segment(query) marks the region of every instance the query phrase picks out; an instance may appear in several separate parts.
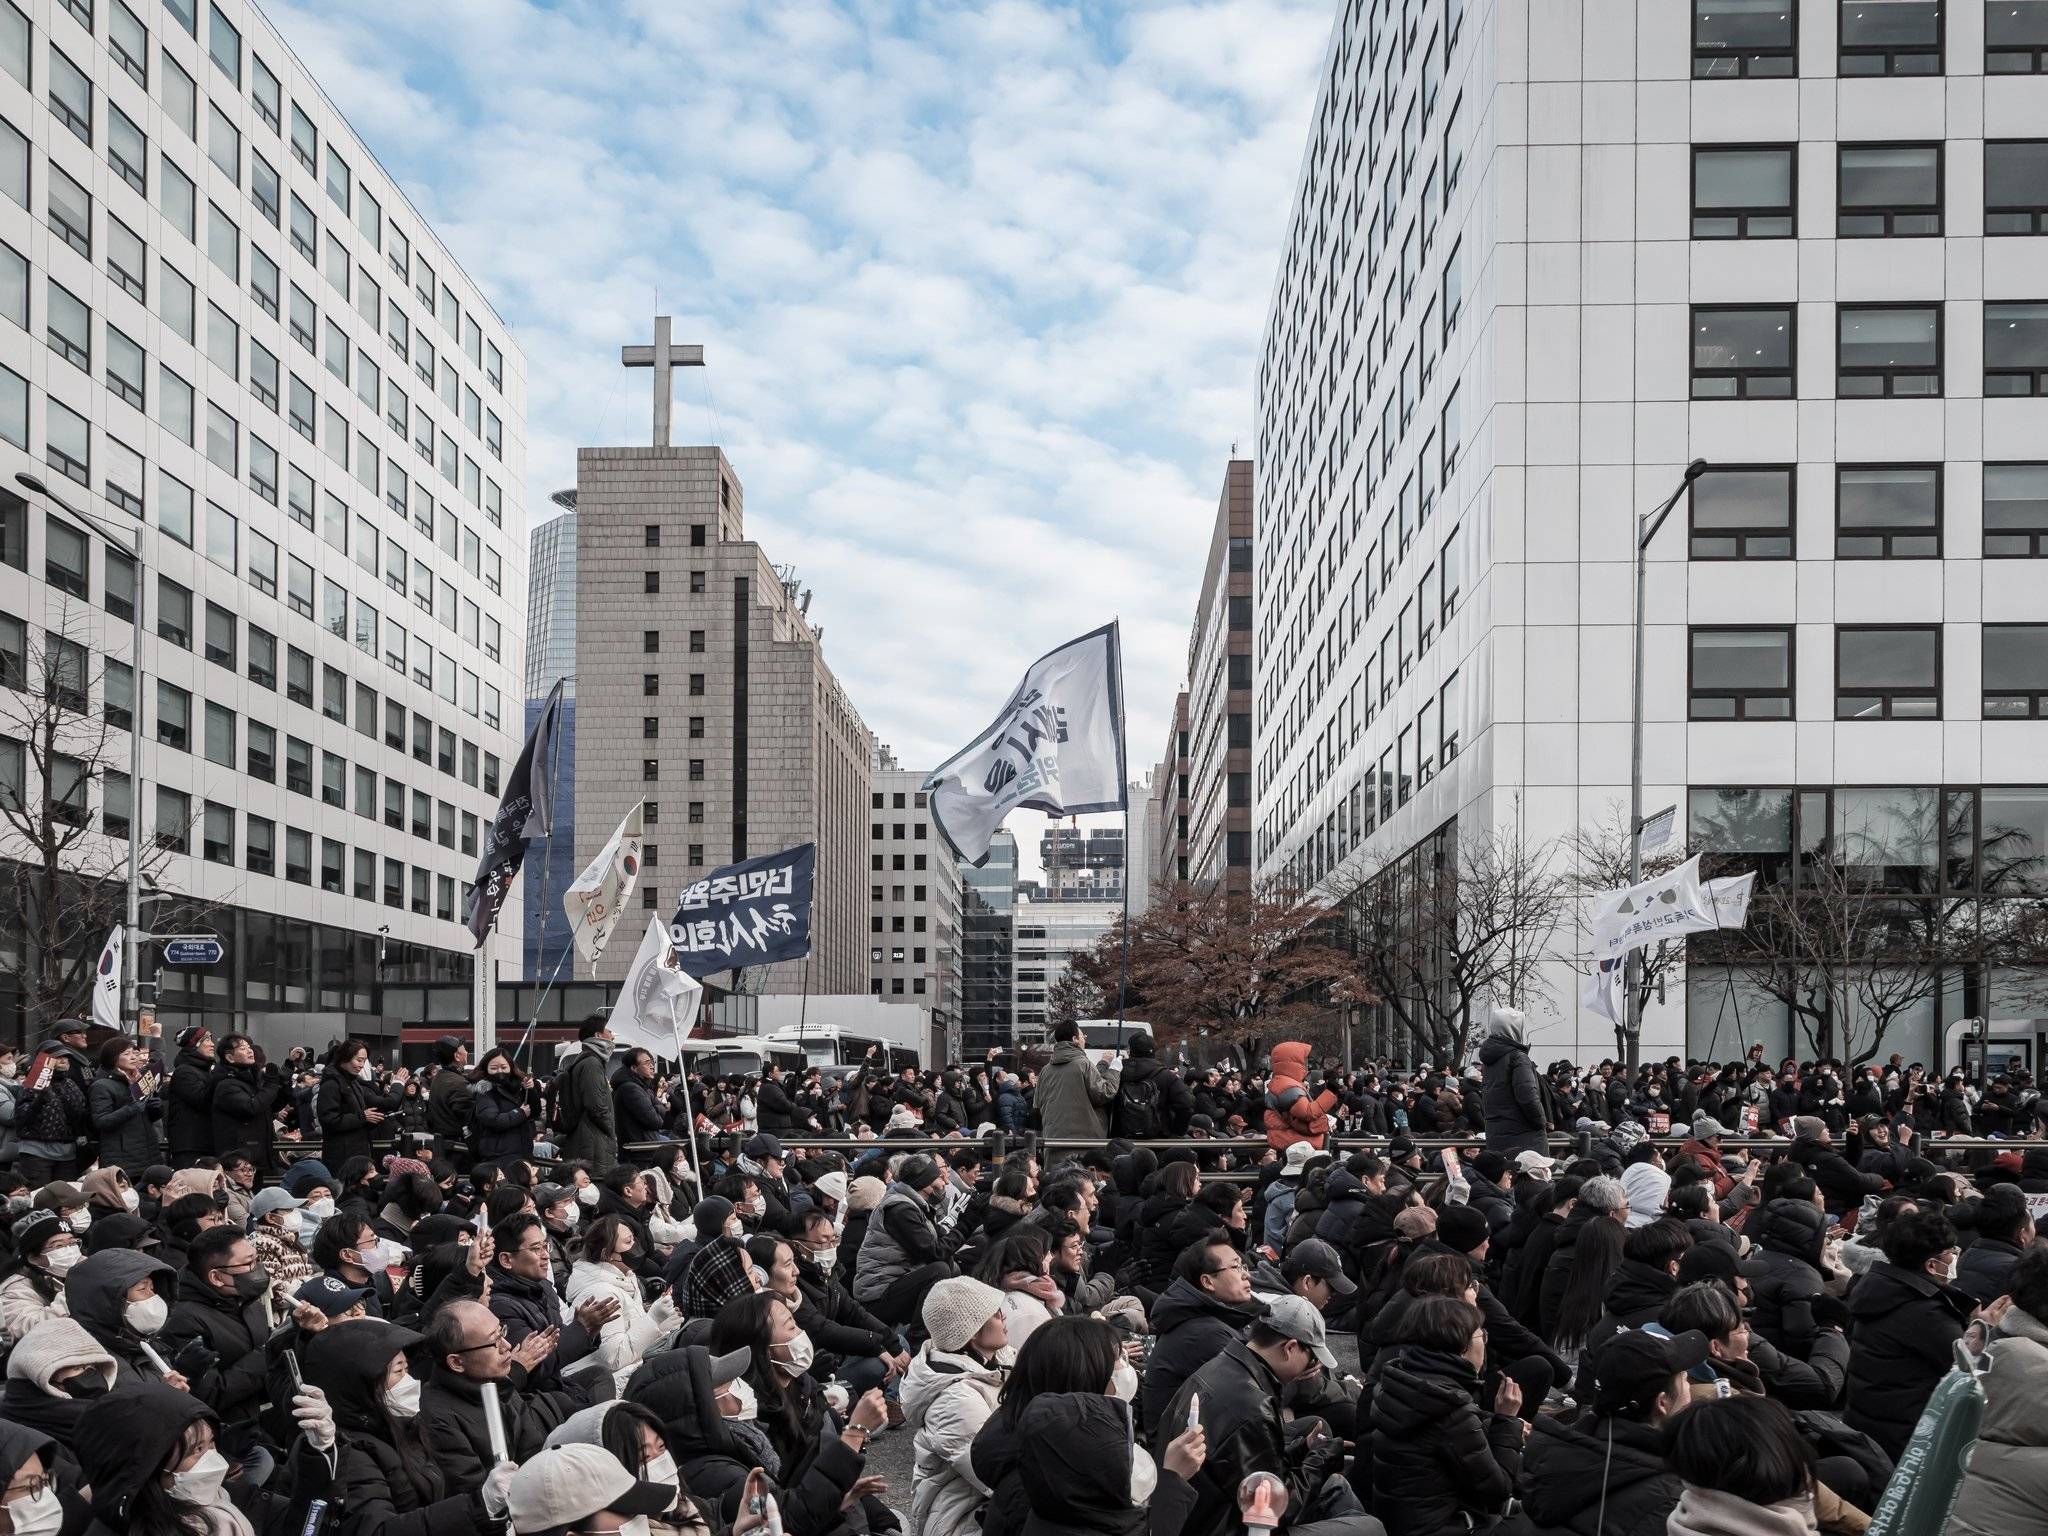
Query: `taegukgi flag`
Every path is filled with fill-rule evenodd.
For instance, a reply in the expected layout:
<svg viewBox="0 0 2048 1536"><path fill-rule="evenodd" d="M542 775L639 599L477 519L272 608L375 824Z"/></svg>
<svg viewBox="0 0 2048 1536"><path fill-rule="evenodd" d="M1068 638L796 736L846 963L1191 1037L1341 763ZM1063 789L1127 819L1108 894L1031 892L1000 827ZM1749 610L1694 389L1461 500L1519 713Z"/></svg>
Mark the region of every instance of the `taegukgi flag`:
<svg viewBox="0 0 2048 1536"><path fill-rule="evenodd" d="M972 743L925 779L933 818L958 856L978 868L985 860L993 837L1011 811L1026 807L1059 816L1128 808L1119 626L1114 622L1054 649L1033 663L994 721Z"/></svg>
<svg viewBox="0 0 2048 1536"><path fill-rule="evenodd" d="M579 955L593 965L602 952L636 884L643 854L644 800L631 808L608 842L563 894L563 905Z"/></svg>
<svg viewBox="0 0 2048 1536"><path fill-rule="evenodd" d="M530 838L552 835L552 749L563 699L563 681L558 679L527 737L520 754L507 777L500 804L486 832L466 923L480 948L496 922L497 916L521 867Z"/></svg>
<svg viewBox="0 0 2048 1536"><path fill-rule="evenodd" d="M614 1038L663 1055L676 1055L677 1043L692 1027L703 990L700 983L677 965L667 926L654 913L634 961L622 983L619 998L607 1020Z"/></svg>
<svg viewBox="0 0 2048 1536"><path fill-rule="evenodd" d="M121 1012L123 979L124 925L116 923L107 937L98 961L93 984L91 1013L94 1024L120 1033L122 1026Z"/></svg>

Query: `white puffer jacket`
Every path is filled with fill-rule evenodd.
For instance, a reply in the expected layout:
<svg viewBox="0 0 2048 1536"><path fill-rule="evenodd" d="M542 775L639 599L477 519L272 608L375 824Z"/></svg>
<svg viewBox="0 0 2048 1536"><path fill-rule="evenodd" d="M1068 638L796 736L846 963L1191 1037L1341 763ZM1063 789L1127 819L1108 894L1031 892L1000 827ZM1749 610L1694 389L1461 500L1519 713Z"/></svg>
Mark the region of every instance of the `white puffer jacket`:
<svg viewBox="0 0 2048 1536"><path fill-rule="evenodd" d="M912 1362L900 1396L907 1426L914 1431L914 1474L909 1536L979 1536L979 1513L990 1492L974 1474L970 1455L974 1439L996 1408L1002 1385L1016 1356L1010 1348L999 1352L993 1365L984 1365L969 1355L933 1351L929 1340Z"/></svg>
<svg viewBox="0 0 2048 1536"><path fill-rule="evenodd" d="M590 1298L606 1295L615 1296L619 1303L617 1312L602 1328L595 1353L612 1373L620 1392L649 1350L681 1328L681 1320L670 1297L665 1295L650 1308L643 1300L639 1277L612 1264L580 1259L573 1265L564 1302L570 1312Z"/></svg>

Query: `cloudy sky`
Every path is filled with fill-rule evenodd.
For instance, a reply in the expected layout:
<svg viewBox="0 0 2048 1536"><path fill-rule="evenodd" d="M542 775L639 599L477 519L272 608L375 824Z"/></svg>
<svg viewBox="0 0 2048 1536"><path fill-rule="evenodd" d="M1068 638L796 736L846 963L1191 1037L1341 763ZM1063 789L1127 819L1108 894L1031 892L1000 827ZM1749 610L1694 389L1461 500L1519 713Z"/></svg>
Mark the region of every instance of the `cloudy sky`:
<svg viewBox="0 0 2048 1536"><path fill-rule="evenodd" d="M577 446L648 441L649 374L617 366L619 344L648 340L657 303L711 366L677 371L676 441L721 443L745 485L748 532L811 586L828 657L872 727L906 766L931 767L987 721L1032 656L1115 615L1124 623L1133 775L1160 755L1225 462L1233 442L1250 449L1253 362L1335 0L1182 0L1178 3L883 0L272 0L266 10L514 330L528 360L528 514L572 481Z"/></svg>

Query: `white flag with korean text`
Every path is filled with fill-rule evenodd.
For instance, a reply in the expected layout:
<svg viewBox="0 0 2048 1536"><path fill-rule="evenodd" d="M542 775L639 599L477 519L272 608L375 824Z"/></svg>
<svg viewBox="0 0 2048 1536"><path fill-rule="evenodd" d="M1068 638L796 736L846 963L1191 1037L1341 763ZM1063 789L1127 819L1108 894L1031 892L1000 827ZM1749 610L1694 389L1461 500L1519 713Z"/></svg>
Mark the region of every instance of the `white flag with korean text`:
<svg viewBox="0 0 2048 1536"><path fill-rule="evenodd" d="M594 967L637 882L643 853L644 801L634 805L603 848L563 894L563 905L579 955Z"/></svg>
<svg viewBox="0 0 2048 1536"><path fill-rule="evenodd" d="M650 915L649 926L607 1021L615 1039L629 1045L643 1047L663 1057L676 1055L676 1041L687 1034L693 1024L702 992L701 982L676 966L667 926L658 915Z"/></svg>
<svg viewBox="0 0 2048 1536"><path fill-rule="evenodd" d="M1709 900L1717 929L1736 929L1744 927L1756 876L1753 871L1740 876L1725 877L1704 882L1701 889Z"/></svg>
<svg viewBox="0 0 2048 1536"><path fill-rule="evenodd" d="M1613 960L1644 944L1717 928L1715 912L1699 881L1699 858L1698 854L1674 869L1630 887L1603 893L1593 900L1591 960Z"/></svg>
<svg viewBox="0 0 2048 1536"><path fill-rule="evenodd" d="M1119 628L1114 622L1057 648L1034 662L993 722L968 746L925 779L933 818L961 860L978 867L985 861L990 843L1010 812L1025 807L1059 817L1128 808Z"/></svg>

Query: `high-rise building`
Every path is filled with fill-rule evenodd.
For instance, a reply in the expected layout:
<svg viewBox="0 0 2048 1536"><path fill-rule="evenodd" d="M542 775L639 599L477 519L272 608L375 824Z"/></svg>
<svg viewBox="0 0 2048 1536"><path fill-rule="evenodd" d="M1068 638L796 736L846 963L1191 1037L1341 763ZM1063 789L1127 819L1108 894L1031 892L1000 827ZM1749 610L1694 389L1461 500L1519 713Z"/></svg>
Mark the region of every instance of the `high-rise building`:
<svg viewBox="0 0 2048 1536"><path fill-rule="evenodd" d="M226 954L215 968L161 971L146 957L166 1031L201 1015L212 1029L253 1028L268 1046L426 1017L428 986L448 989L434 1016L461 1021L475 953L462 921L480 838L519 742L526 583L524 362L506 326L260 10L244 1L21 0L0 6L0 299L0 596L0 682L16 724L49 674L74 747L41 785L16 727L0 727L0 782L82 833L62 862L116 870L131 835L148 839L147 928L218 932ZM523 897L516 889L500 920L516 936ZM129 775L129 731L142 732L139 780ZM516 939L499 938L490 953L516 968Z"/></svg>
<svg viewBox="0 0 2048 1536"><path fill-rule="evenodd" d="M646 840L637 896L644 910L673 915L682 888L716 866L810 842L818 844L811 955L746 977L748 992L869 993L869 819L873 738L823 657L822 627L808 619L810 594L743 532L741 482L719 448L663 446L585 448L579 452L577 498L578 856L590 859L636 801L646 801ZM614 943L600 960L599 979L621 979L637 945Z"/></svg>
<svg viewBox="0 0 2048 1536"><path fill-rule="evenodd" d="M1147 851L1154 886L1185 881L1190 877L1189 840L1189 694L1184 686L1176 694L1164 755L1152 772L1146 812L1148 826Z"/></svg>
<svg viewBox="0 0 2048 1536"><path fill-rule="evenodd" d="M964 1059L980 1058L990 1046L1008 1046L1013 1032L1014 947L1013 914L1016 905L1019 869L1018 848L1014 835L1006 829L996 832L981 867L962 865L962 975L961 1008Z"/></svg>
<svg viewBox="0 0 2048 1536"><path fill-rule="evenodd" d="M565 681L565 697L575 697L577 530L574 491L563 491L552 498L564 512L533 526L528 564L525 699L544 700L557 680Z"/></svg>
<svg viewBox="0 0 2048 1536"><path fill-rule="evenodd" d="M1143 915L1149 908L1153 874L1152 848L1158 836L1157 812L1152 789L1153 769L1147 768L1142 779L1130 781L1127 787L1132 814L1126 853L1126 861L1131 913L1134 918Z"/></svg>
<svg viewBox="0 0 2048 1536"><path fill-rule="evenodd" d="M564 512L533 527L528 568L525 692L525 725L531 732L557 680L563 682L563 700L552 737L553 818L551 835L529 841L523 884L527 894L523 926L523 972L525 979L545 982L567 974L573 948L572 929L560 896L581 870L576 864L575 770L576 752L575 638L576 528L574 491L562 491L551 498Z"/></svg>
<svg viewBox="0 0 2048 1536"><path fill-rule="evenodd" d="M929 1007L937 1039L952 1039L960 1025L962 890L960 867L930 814L923 772L899 768L888 746L878 744L871 785L869 818L870 856L870 989L875 996Z"/></svg>
<svg viewBox="0 0 2048 1536"><path fill-rule="evenodd" d="M2038 268L2048 200L2048 7L1907 0L1789 5L1663 0L1613 4L1350 1L1333 28L1257 369L1256 864L1327 890L1450 829L1519 827L1530 841L1564 837L1628 807L1633 531L1697 458L1709 465L1647 548L1644 812L1674 805L1695 846L1787 883L1822 861L1886 899L2021 888L1985 850L2015 850L2032 871L2048 838L2048 625L2037 561L2048 555L2048 319ZM1698 964L1648 1012L1644 1057L1812 1054L1809 1035L1745 968ZM1882 1052L1949 1062L1964 1018L2011 1019L2032 1050L2041 1039L2015 977L1960 959L1931 994L1893 1020ZM1539 1048L1589 1060L1614 1050L1612 1027L1579 1008L1577 975L1559 960L1533 1019Z"/></svg>
<svg viewBox="0 0 2048 1536"><path fill-rule="evenodd" d="M1201 595L1190 639L1187 680L1187 757L1188 765L1186 855L1190 880L1207 887L1221 886L1228 894L1249 896L1252 886L1253 610L1252 582L1253 464L1235 457L1228 464L1204 571Z"/></svg>
<svg viewBox="0 0 2048 1536"><path fill-rule="evenodd" d="M1069 972L1075 955L1090 949L1122 919L1122 901L1091 901L1068 898L1057 900L1019 900L1013 911L1014 994L1013 1025L1019 1036L1045 1035L1049 1027L1049 1004L1053 990Z"/></svg>
<svg viewBox="0 0 2048 1536"><path fill-rule="evenodd" d="M1052 823L1041 834L1039 849L1041 866L1045 873L1041 901L1121 901L1125 866L1125 838L1122 826L1090 827Z"/></svg>

